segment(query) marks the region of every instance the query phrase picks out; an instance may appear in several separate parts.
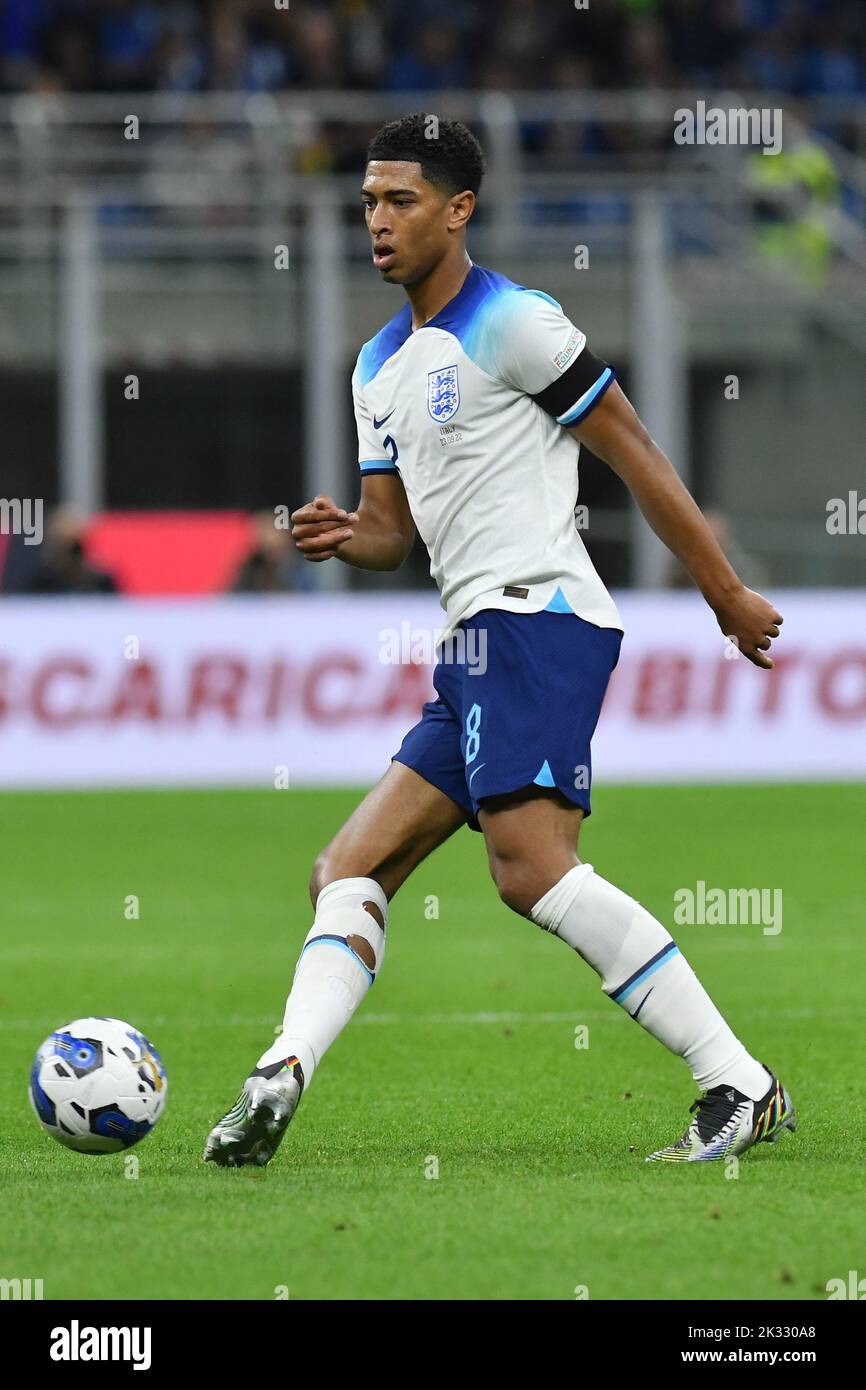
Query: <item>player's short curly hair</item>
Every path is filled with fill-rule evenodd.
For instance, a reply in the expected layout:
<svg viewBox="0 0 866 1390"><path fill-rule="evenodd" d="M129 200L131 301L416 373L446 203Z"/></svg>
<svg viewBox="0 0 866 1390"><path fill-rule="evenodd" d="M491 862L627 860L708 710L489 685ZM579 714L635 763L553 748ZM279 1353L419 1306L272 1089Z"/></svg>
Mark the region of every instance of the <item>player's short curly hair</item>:
<svg viewBox="0 0 866 1390"><path fill-rule="evenodd" d="M478 193L484 171L484 156L480 143L470 129L460 121L447 120L426 113L412 113L384 125L371 140L367 150L367 161L376 160L417 162L421 165L422 176L430 183L452 194L466 190Z"/></svg>

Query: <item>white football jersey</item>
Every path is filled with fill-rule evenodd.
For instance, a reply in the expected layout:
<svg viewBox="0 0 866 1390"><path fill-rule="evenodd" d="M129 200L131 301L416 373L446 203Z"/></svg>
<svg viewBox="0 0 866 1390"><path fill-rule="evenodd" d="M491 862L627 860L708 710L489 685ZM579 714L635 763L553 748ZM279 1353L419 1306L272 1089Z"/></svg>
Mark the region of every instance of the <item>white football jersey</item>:
<svg viewBox="0 0 866 1390"><path fill-rule="evenodd" d="M425 543L447 621L446 631L486 607L518 612L571 611L601 627L623 628L618 611L592 564L576 526L579 444L562 427L582 420L614 379L613 369L591 356L584 337L549 296L514 284L503 276L473 265L459 293L433 318L413 333L409 303L361 350L352 379L361 475L393 471L401 478L416 527Z"/></svg>

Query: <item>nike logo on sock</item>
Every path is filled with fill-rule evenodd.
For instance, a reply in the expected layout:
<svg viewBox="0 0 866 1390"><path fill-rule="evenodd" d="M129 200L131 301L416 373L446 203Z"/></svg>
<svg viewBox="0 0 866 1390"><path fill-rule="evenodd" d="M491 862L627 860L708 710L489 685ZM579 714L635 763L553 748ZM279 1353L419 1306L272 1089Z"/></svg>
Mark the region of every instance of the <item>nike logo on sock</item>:
<svg viewBox="0 0 866 1390"><path fill-rule="evenodd" d="M652 987L647 992L647 993L641 1001L636 1011L631 1016L633 1019L637 1019L638 1015L652 992L654 987Z"/></svg>
<svg viewBox="0 0 866 1390"><path fill-rule="evenodd" d="M380 419L377 419L374 413L373 420L373 425L375 429L381 428L393 414L396 408L392 408L392 410Z"/></svg>

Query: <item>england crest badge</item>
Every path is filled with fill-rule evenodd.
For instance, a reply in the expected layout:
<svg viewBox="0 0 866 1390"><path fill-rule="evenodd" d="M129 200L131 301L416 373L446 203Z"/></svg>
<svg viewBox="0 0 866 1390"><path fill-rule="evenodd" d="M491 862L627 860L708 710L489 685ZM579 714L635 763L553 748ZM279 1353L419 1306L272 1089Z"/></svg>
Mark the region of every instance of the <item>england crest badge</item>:
<svg viewBox="0 0 866 1390"><path fill-rule="evenodd" d="M427 384L427 401L429 414L439 424L446 422L456 413L460 404L458 369L457 364L449 367L428 373Z"/></svg>

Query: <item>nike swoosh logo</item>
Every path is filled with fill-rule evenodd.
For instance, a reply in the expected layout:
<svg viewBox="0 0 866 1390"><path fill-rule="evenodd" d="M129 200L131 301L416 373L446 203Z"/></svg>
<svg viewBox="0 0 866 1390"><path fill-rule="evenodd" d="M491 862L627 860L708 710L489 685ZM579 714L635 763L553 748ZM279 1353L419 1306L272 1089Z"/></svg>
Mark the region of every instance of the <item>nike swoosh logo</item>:
<svg viewBox="0 0 866 1390"><path fill-rule="evenodd" d="M373 420L373 425L375 429L381 428L393 414L396 408L392 408L392 410L386 415L380 419L377 419L374 413Z"/></svg>
<svg viewBox="0 0 866 1390"><path fill-rule="evenodd" d="M487 764L482 764L476 767L470 775L468 785L470 786L473 779L477 772L481 770Z"/></svg>
<svg viewBox="0 0 866 1390"><path fill-rule="evenodd" d="M636 1020L641 1010L653 991L654 987L651 987L646 994L635 1011L631 1016L631 1017Z"/></svg>

